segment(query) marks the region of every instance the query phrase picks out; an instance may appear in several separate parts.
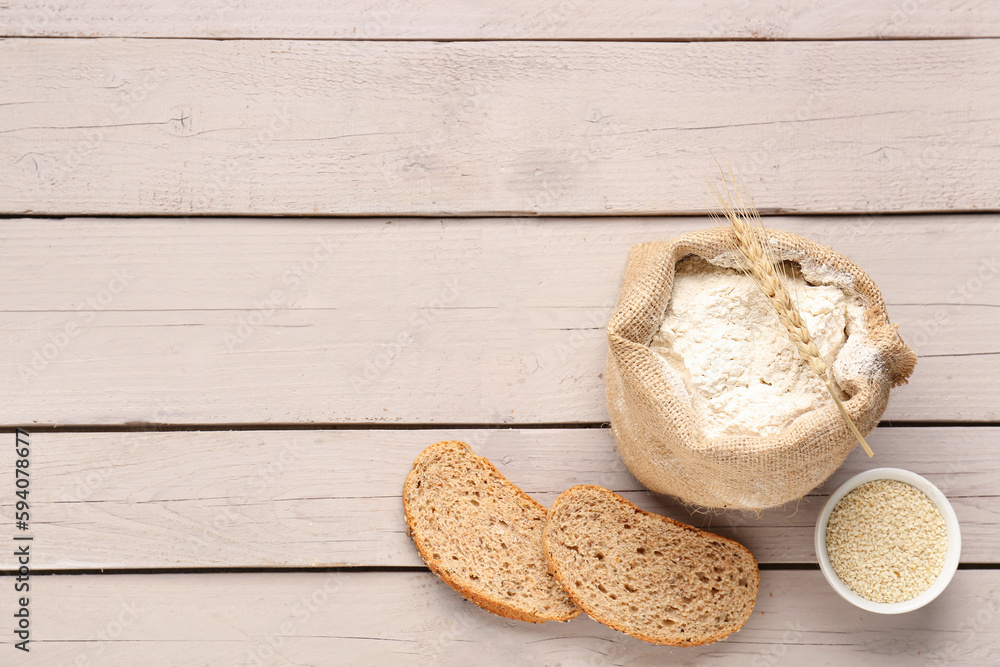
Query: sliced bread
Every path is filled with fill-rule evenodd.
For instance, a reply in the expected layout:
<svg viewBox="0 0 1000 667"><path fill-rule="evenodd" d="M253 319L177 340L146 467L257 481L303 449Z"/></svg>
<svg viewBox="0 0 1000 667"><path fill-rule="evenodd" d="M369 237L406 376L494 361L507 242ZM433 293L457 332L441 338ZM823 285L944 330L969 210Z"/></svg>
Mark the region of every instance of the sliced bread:
<svg viewBox="0 0 1000 667"><path fill-rule="evenodd" d="M531 622L567 621L580 613L549 572L542 547L542 534L546 524L547 510L502 475L487 459L475 455L465 443L444 440L428 447L417 457L404 485L403 500L408 530L421 556L431 570L467 599L490 612L509 618Z"/></svg>
<svg viewBox="0 0 1000 667"><path fill-rule="evenodd" d="M572 487L561 494L550 509L543 543L551 570L572 600L594 619L620 631L652 643L676 646L693 646L714 642L741 628L752 613L760 581L758 565L750 551L738 543L655 514L645 512L616 493L597 486L584 485Z"/></svg>

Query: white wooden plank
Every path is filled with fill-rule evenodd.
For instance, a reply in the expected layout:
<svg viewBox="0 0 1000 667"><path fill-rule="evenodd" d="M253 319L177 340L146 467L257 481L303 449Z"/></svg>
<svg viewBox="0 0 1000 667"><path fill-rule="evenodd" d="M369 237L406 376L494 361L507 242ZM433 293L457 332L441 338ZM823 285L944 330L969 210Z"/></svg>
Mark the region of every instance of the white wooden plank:
<svg viewBox="0 0 1000 667"><path fill-rule="evenodd" d="M66 4L51 1L11 0L0 7L0 25L4 36L129 37L202 37L350 39L691 39L815 39L917 37L994 37L1000 35L1000 13L994 3L952 1L928 3L887 0L848 0L832 5L765 1L723 0L709 4L699 0L624 0L567 0L549 3L443 0L408 0L392 2L362 0L328 3L317 0L297 0L278 4L254 0L207 3L190 0L175 0L170 3L96 0Z"/></svg>
<svg viewBox="0 0 1000 667"><path fill-rule="evenodd" d="M873 460L856 451L826 485L799 502L760 514L692 512L668 498L647 493L619 461L608 429L306 431L32 434L31 501L36 568L66 570L106 568L370 566L410 566L423 564L406 534L400 493L415 456L427 445L443 439L461 439L494 462L506 476L548 507L559 492L575 484L594 483L619 491L644 508L740 540L764 563L814 563L813 526L829 492L850 476L876 465L902 467L927 476L952 498L963 529L963 562L997 562L1000 551L1000 500L995 491L1000 477L999 428L880 428L869 438L877 458ZM1 496L0 516L13 517L13 486ZM0 470L13 467L13 447L0 449ZM0 555L0 567L17 568L12 549Z"/></svg>
<svg viewBox="0 0 1000 667"><path fill-rule="evenodd" d="M606 349L605 325L615 303L629 246L711 225L704 218L646 219L453 220L161 220L7 220L0 224L0 280L6 289L0 314L0 366L10 380L0 386L0 424L115 424L143 422L184 424L381 422L438 424L596 422L607 420L603 378ZM1000 228L994 215L907 217L774 218L767 222L833 246L866 268L881 286L891 317L922 357L910 384L894 392L886 420L997 421L1000 416L1000 357L994 333L1000 325Z"/></svg>
<svg viewBox="0 0 1000 667"><path fill-rule="evenodd" d="M650 645L605 627L583 615L567 623L530 624L503 619L471 605L429 573L291 573L34 577L31 581L32 640L28 656L13 649L11 602L0 616L0 646L6 664L143 665L420 665L463 666L476 664L593 666L630 665L749 665L806 664L819 666L991 665L1000 649L1000 571L959 570L949 588L929 606L908 614L889 616L860 611L839 598L816 571L764 571L754 613L741 630L722 642L703 647L675 648Z"/></svg>
<svg viewBox="0 0 1000 667"><path fill-rule="evenodd" d="M7 91L0 113L1 212L56 214L270 214L281 215L644 214L704 211L702 174L715 172L714 153L740 166L761 210L795 212L997 210L994 174L1000 167L1000 77L1000 43L994 40L929 40L808 42L408 42L12 39L0 42L0 90Z"/></svg>

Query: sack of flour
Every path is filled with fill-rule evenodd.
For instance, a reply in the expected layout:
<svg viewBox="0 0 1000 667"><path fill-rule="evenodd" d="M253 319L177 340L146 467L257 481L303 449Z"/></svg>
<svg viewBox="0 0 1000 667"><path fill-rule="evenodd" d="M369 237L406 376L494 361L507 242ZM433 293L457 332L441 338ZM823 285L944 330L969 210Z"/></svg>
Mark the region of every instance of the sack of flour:
<svg viewBox="0 0 1000 667"><path fill-rule="evenodd" d="M621 457L635 476L650 490L675 496L688 504L708 507L759 510L798 499L830 477L857 443L824 384L802 362L766 299L740 270L729 227L688 233L670 241L639 244L631 250L620 297L608 326L609 348L606 379L611 426ZM798 308L831 371L841 401L863 435L872 432L886 408L890 388L906 382L917 360L889 321L878 287L860 267L828 248L791 233L765 229L767 243L783 267Z"/></svg>

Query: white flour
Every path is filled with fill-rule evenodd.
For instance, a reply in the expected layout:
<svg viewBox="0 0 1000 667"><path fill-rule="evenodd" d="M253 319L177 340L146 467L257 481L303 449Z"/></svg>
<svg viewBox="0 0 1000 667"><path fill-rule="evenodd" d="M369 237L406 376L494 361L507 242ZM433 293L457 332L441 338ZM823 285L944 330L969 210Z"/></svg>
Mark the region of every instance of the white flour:
<svg viewBox="0 0 1000 667"><path fill-rule="evenodd" d="M785 333L768 301L760 294L752 279L733 270L717 267L700 258L690 257L679 263L665 320L649 347L664 357L672 372L667 373L682 399L686 394L707 438L729 435L756 434L764 436L780 431L806 412L834 402L822 382L810 371ZM841 288L829 285L809 285L799 274L789 277L789 288L801 314L825 361L831 367L851 332L861 330L862 308L856 297L848 296Z"/></svg>

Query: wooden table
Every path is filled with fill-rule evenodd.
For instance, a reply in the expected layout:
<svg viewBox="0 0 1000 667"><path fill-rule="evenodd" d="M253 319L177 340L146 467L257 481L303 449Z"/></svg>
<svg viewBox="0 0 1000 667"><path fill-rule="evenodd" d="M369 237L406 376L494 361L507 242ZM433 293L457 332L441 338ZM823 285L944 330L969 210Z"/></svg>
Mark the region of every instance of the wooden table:
<svg viewBox="0 0 1000 667"><path fill-rule="evenodd" d="M958 1L817 3L569 0L547 4L413 0L394 2L80 2L9 0L0 11L0 242L3 474L0 493L5 539L31 535L30 654L15 649L16 578L5 576L0 604L0 664L24 665L778 665L983 665L1000 663L1000 277L1000 6ZM891 317L921 357L910 384L894 392L882 425L870 436L876 459L855 451L829 482L797 503L760 514L694 512L644 490L621 465L607 427L603 380L607 325L630 245L706 227L702 179L717 158L733 160L770 224L826 243L866 268L881 286ZM565 624L531 625L497 618L466 602L426 570L404 531L400 492L412 460L422 448L440 439L463 439L544 504L573 483L601 483L647 508L745 542L762 563L762 585L753 618L727 641L692 650L647 645L582 617ZM822 580L810 541L815 520L830 488L871 465L904 467L928 476L953 500L964 533L962 565L949 589L931 605L904 616L879 616L851 608ZM16 427L30 433L30 531L14 528ZM20 566L7 548L0 563L9 576Z"/></svg>

